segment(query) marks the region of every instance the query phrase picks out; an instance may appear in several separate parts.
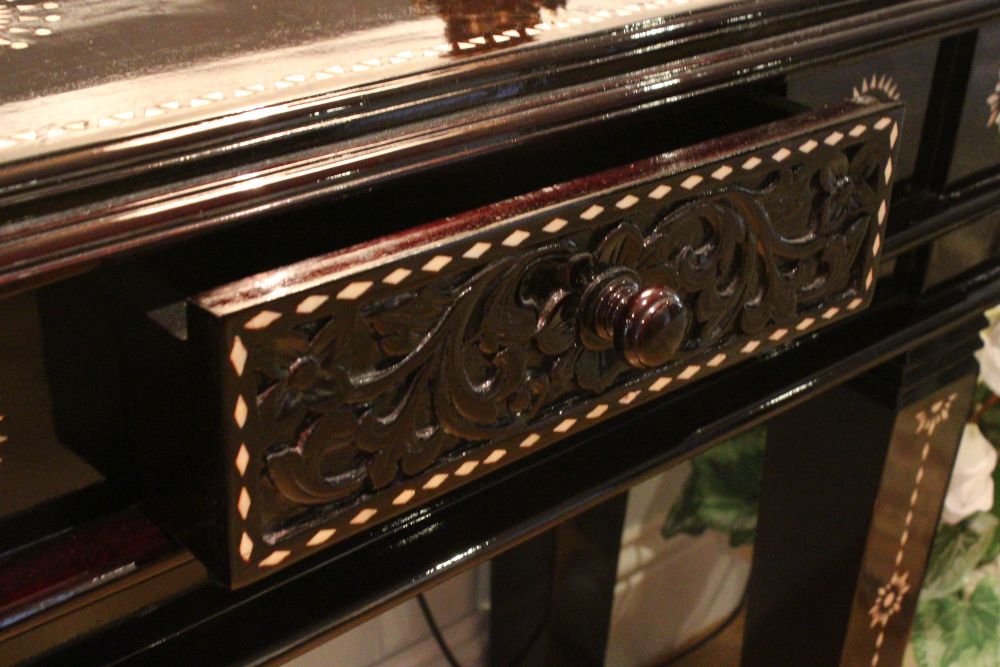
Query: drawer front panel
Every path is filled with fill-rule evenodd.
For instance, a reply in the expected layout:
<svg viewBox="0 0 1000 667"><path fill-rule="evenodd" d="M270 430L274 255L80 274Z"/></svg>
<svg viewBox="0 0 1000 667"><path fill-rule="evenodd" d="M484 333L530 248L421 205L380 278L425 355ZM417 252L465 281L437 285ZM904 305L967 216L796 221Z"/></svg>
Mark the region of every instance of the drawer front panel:
<svg viewBox="0 0 1000 667"><path fill-rule="evenodd" d="M900 105L847 103L526 195L399 235L218 288L189 302L189 337L207 351L208 376L221 376L218 410L225 453L230 582L238 586L405 512L606 419L852 314L867 305L873 290L900 128Z"/></svg>

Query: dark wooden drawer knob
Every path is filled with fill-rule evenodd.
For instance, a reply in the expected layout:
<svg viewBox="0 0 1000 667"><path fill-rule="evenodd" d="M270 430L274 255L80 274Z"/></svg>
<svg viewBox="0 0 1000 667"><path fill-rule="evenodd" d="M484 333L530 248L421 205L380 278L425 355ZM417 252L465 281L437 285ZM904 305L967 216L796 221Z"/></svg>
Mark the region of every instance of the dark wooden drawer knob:
<svg viewBox="0 0 1000 667"><path fill-rule="evenodd" d="M584 300L585 329L593 335L596 340L587 340L596 349L604 346L595 343L611 343L625 362L636 368L651 368L663 365L675 357L683 341L689 320L688 312L679 295L670 288L659 286L642 286L637 273L625 269L609 271L598 276L588 288L588 293Z"/></svg>

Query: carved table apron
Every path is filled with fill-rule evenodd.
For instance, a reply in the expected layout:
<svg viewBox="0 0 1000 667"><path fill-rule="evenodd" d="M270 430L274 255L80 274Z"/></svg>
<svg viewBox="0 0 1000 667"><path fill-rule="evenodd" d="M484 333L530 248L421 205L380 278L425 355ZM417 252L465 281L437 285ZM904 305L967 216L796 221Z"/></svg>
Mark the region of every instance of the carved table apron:
<svg viewBox="0 0 1000 667"><path fill-rule="evenodd" d="M207 418L196 428L201 448L220 452L207 475L225 482L199 491L212 524L205 536L184 539L219 574L238 587L353 534L408 512L598 422L844 317L866 306L871 296L886 218L902 106L868 100L812 112L542 190L395 235L213 289L188 300L187 340Z"/></svg>

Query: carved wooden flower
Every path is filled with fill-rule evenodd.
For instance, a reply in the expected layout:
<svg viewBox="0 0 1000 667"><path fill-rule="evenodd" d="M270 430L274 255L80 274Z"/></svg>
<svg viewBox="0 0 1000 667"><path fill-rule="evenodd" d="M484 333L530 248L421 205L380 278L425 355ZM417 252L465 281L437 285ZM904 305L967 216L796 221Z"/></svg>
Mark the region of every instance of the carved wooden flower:
<svg viewBox="0 0 1000 667"><path fill-rule="evenodd" d="M254 355L258 374L271 381L257 396L259 411L273 415L277 421L308 406L320 408L343 388L346 378L342 370L331 362L343 329L333 319L320 323L315 332L307 329L276 338L266 346L262 346Z"/></svg>
<svg viewBox="0 0 1000 667"><path fill-rule="evenodd" d="M343 327L333 320L325 320L316 325L276 339L271 345L260 347L255 358L259 375L271 382L257 397L259 413L272 416L262 421L261 432L266 441L279 446L278 450L267 455L269 477L285 497L300 503L313 504L348 497L360 490L366 479L366 469L353 444L357 426L357 418L340 400L347 380L343 370L331 360L343 333Z"/></svg>
<svg viewBox="0 0 1000 667"><path fill-rule="evenodd" d="M841 230L861 217L866 216L877 206L877 199L872 182L877 173L879 165L878 156L874 151L860 149L850 161L844 154L838 155L818 172L818 183L824 198L819 209L819 220L818 233L826 233Z"/></svg>

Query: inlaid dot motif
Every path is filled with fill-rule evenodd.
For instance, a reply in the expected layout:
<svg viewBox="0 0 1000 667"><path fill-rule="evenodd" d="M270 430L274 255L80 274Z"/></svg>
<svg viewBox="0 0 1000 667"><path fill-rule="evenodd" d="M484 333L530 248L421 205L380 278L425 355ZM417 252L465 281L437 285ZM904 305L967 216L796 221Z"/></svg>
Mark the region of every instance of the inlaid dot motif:
<svg viewBox="0 0 1000 667"><path fill-rule="evenodd" d="M670 186L661 184L649 192L648 196L653 199L659 200L666 196L671 190Z"/></svg>
<svg viewBox="0 0 1000 667"><path fill-rule="evenodd" d="M529 232L522 230L518 230L513 232L502 241L503 246L514 247L518 246L531 235Z"/></svg>
<svg viewBox="0 0 1000 667"><path fill-rule="evenodd" d="M559 218L555 218L544 226L542 230L548 233L555 233L559 231L565 227L569 223L565 219Z"/></svg>
<svg viewBox="0 0 1000 667"><path fill-rule="evenodd" d="M704 180L703 177L696 175L692 175L687 178L681 183L681 187L685 189L690 190L694 188Z"/></svg>
<svg viewBox="0 0 1000 667"><path fill-rule="evenodd" d="M530 434L520 443L519 448L530 448L540 441L540 437L538 434Z"/></svg>
<svg viewBox="0 0 1000 667"><path fill-rule="evenodd" d="M318 546L326 542L336 533L336 529L321 529L314 534L307 542L307 546L312 547Z"/></svg>
<svg viewBox="0 0 1000 667"><path fill-rule="evenodd" d="M307 297L297 305L296 312L300 314L309 314L315 311L327 301L329 297L325 295L312 295Z"/></svg>
<svg viewBox="0 0 1000 667"><path fill-rule="evenodd" d="M452 257L447 255L437 255L425 263L421 268L422 271L432 273L436 273L440 271L452 261Z"/></svg>
<svg viewBox="0 0 1000 667"><path fill-rule="evenodd" d="M393 504L398 506L403 505L407 503L415 496L416 492L412 489L405 489L396 496L393 501Z"/></svg>
<svg viewBox="0 0 1000 667"><path fill-rule="evenodd" d="M506 456L507 453L506 450L500 449L494 449L484 460L484 464L492 464L497 462Z"/></svg>
<svg viewBox="0 0 1000 667"><path fill-rule="evenodd" d="M263 310L245 323L244 328L251 330L259 330L265 328L281 317L281 313L267 310Z"/></svg>
<svg viewBox="0 0 1000 667"><path fill-rule="evenodd" d="M672 382L672 378L666 377L661 377L655 381L649 386L649 390L656 392L662 391L666 387Z"/></svg>
<svg viewBox="0 0 1000 667"><path fill-rule="evenodd" d="M606 413L609 407L607 404L601 404L596 406L586 414L587 419L596 419Z"/></svg>
<svg viewBox="0 0 1000 667"><path fill-rule="evenodd" d="M640 200L632 194L627 195L618 201L615 205L618 209L624 210L630 208Z"/></svg>
<svg viewBox="0 0 1000 667"><path fill-rule="evenodd" d="M413 271L402 267L394 269L394 270L383 278L382 282L393 285L397 285L411 275Z"/></svg>
<svg viewBox="0 0 1000 667"><path fill-rule="evenodd" d="M351 283L341 290L335 297L339 300L355 300L366 292L373 285L372 281L359 281Z"/></svg>
<svg viewBox="0 0 1000 667"><path fill-rule="evenodd" d="M235 336L229 357L231 363L237 375L242 377L248 355L248 352L239 336Z"/></svg>
<svg viewBox="0 0 1000 667"><path fill-rule="evenodd" d="M442 485L446 481L449 476L447 473L440 473L433 476L421 487L426 490L431 490L436 489Z"/></svg>
<svg viewBox="0 0 1000 667"><path fill-rule="evenodd" d="M572 418L568 418L560 422L554 429L555 432L560 433L564 433L569 431L575 424L577 420Z"/></svg>
<svg viewBox="0 0 1000 667"><path fill-rule="evenodd" d="M284 550L278 550L273 552L259 563L259 567L272 567L278 565L290 555L290 551Z"/></svg>

